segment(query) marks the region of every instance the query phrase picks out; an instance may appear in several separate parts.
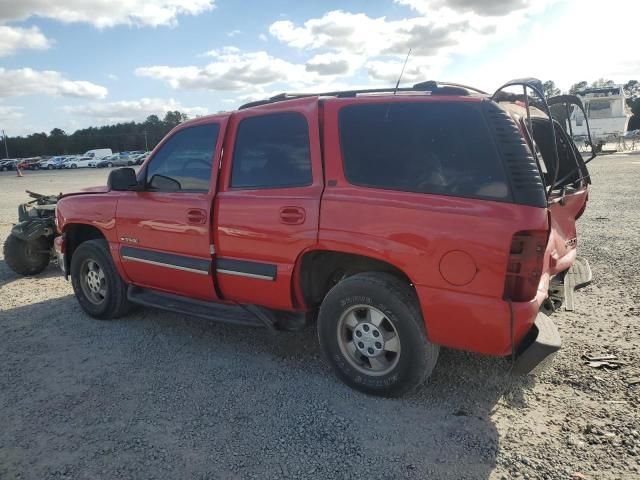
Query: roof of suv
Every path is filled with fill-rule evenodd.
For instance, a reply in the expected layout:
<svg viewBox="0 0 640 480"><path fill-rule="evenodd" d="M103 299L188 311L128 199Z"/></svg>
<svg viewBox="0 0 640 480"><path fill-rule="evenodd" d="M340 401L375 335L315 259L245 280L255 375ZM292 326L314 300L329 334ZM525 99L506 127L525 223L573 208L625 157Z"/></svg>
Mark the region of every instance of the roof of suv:
<svg viewBox="0 0 640 480"><path fill-rule="evenodd" d="M474 87L450 82L443 82L427 81L415 84L411 87L393 88L364 89L337 91L309 93L282 93L263 100L253 101L240 106L238 110L250 109L258 107L267 107L273 104L302 99L319 98L329 101L333 99L350 99L356 101L360 99L384 99L400 101L406 101L407 97L424 99L445 97L465 101L478 101L490 97L488 93ZM182 123L179 128L210 122L212 120L228 117L234 112L230 111L195 118Z"/></svg>
<svg viewBox="0 0 640 480"><path fill-rule="evenodd" d="M474 87L448 82L427 81L416 84L411 87L395 88L362 89L311 93L282 93L269 98L269 99L250 102L239 107L239 110L290 100L308 97L321 97L350 98L363 97L370 98L371 96L396 98L408 95L446 96L453 97L487 96L487 93Z"/></svg>

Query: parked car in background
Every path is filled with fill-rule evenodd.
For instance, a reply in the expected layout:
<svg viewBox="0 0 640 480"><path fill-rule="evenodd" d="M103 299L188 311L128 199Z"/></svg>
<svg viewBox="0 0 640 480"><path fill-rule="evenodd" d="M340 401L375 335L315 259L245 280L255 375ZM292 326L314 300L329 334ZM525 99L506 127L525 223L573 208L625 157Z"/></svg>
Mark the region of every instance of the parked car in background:
<svg viewBox="0 0 640 480"><path fill-rule="evenodd" d="M31 158L26 158L19 160L22 165L21 169L32 170L36 170L40 169L40 161L43 159L40 157L29 157Z"/></svg>
<svg viewBox="0 0 640 480"><path fill-rule="evenodd" d="M56 156L50 158L46 160L41 161L38 168L52 170L60 167L57 166L59 165L64 161L66 157L62 156Z"/></svg>
<svg viewBox="0 0 640 480"><path fill-rule="evenodd" d="M121 160L123 163L123 165L127 165L130 166L134 165L134 161L132 157L133 157L138 154L134 152L121 152L119 155Z"/></svg>
<svg viewBox="0 0 640 480"><path fill-rule="evenodd" d="M73 156L66 156L56 165L56 169L62 169L67 168L67 163L77 157Z"/></svg>
<svg viewBox="0 0 640 480"><path fill-rule="evenodd" d="M117 154L115 155L111 155L103 158L96 163L96 167L99 168L111 167L114 166L112 162L113 158L118 156Z"/></svg>
<svg viewBox="0 0 640 480"><path fill-rule="evenodd" d="M112 155L113 153L111 149L91 149L93 150L89 150L82 155L84 157L89 157L96 160Z"/></svg>
<svg viewBox="0 0 640 480"><path fill-rule="evenodd" d="M138 154L131 157L132 162L131 165L141 165L145 161L148 156L148 153L141 153L143 154Z"/></svg>
<svg viewBox="0 0 640 480"><path fill-rule="evenodd" d="M119 154L115 154L104 158L97 163L96 167L100 168L111 167L128 166L130 161L128 157Z"/></svg>
<svg viewBox="0 0 640 480"><path fill-rule="evenodd" d="M7 159L0 161L0 171L4 171L15 170L16 168L17 160L15 159Z"/></svg>
<svg viewBox="0 0 640 480"><path fill-rule="evenodd" d="M93 157L88 157L82 156L84 157L75 157L65 162L65 168L71 169L82 168L86 168L91 167L96 165L96 161Z"/></svg>

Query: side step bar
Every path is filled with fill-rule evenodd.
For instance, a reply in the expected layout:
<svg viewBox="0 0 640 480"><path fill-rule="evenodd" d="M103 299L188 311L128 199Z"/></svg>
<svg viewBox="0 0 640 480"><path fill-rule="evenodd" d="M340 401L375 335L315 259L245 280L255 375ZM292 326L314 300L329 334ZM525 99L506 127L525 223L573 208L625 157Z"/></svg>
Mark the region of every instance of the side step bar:
<svg viewBox="0 0 640 480"><path fill-rule="evenodd" d="M272 311L262 307L253 305L231 305L199 300L129 285L127 292L128 300L139 305L148 306L214 321L228 323L242 326L275 328L276 318Z"/></svg>
<svg viewBox="0 0 640 480"><path fill-rule="evenodd" d="M592 272L586 258L577 257L572 267L569 268L564 278L564 286L565 310L570 311L574 311L574 291L587 286L592 282Z"/></svg>

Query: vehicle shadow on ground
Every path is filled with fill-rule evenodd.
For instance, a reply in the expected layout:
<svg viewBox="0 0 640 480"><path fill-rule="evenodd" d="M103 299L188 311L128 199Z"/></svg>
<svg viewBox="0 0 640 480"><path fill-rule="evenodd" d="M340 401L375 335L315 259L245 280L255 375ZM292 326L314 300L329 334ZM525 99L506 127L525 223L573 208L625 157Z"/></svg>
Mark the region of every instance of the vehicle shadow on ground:
<svg viewBox="0 0 640 480"><path fill-rule="evenodd" d="M85 476L114 474L144 465L145 477L166 478L184 477L186 471L190 478L245 478L254 474L264 478L386 478L487 479L495 467L500 438L490 415L502 405L517 406L525 402L524 393L533 381L509 378L507 361L443 349L432 379L417 393L402 399L384 399L367 396L342 385L334 376L321 355L313 326L297 333L278 333L213 323L153 309L137 309L125 318L112 321L96 321L82 312L72 295L0 312L0 355L8 372L0 381L0 423L7 425L0 434L0 463L10 475L39 476L60 469ZM131 448L137 442L164 453L150 457ZM8 460L7 446L13 446Z"/></svg>
<svg viewBox="0 0 640 480"><path fill-rule="evenodd" d="M56 277L58 276L62 276L62 273L56 264L52 263L42 272L31 277L26 277L18 274L11 270L4 259L0 259L0 288L14 281L25 278L43 279Z"/></svg>

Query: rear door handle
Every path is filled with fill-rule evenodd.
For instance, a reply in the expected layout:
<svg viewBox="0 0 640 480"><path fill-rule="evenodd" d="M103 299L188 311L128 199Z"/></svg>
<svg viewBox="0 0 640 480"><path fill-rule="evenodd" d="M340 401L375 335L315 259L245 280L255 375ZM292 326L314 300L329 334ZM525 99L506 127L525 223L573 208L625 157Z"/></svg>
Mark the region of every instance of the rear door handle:
<svg viewBox="0 0 640 480"><path fill-rule="evenodd" d="M292 225L296 225L301 224L305 221L306 214L304 209L300 207L287 206L280 209L280 219L281 223Z"/></svg>
<svg viewBox="0 0 640 480"><path fill-rule="evenodd" d="M187 222L190 224L200 225L206 223L206 211L201 209L189 209L187 212Z"/></svg>

